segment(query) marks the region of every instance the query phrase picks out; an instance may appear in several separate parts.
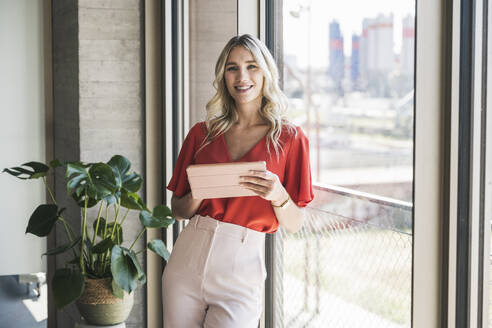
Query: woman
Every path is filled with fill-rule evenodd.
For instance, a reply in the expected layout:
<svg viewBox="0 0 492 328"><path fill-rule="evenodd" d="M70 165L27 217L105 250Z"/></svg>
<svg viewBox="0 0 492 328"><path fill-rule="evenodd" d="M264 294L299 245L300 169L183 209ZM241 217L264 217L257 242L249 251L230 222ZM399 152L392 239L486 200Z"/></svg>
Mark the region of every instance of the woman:
<svg viewBox="0 0 492 328"><path fill-rule="evenodd" d="M265 234L275 232L280 224L292 233L301 229L304 218L302 208L313 199L309 161L308 141L303 132L285 119L286 98L278 87L278 71L271 55L263 43L254 37L246 34L232 38L221 52L216 65L214 86L218 92L207 105L207 117L205 122L197 123L189 132L183 143L168 189L174 192L170 203L174 215L178 220L190 219L189 223L179 236L163 275L164 326L168 328L193 327L257 327L262 310L262 295L266 273L264 261L264 246ZM267 171L253 171L241 179L240 185L255 192L258 196L211 199L193 199L185 170L191 164L238 162L267 161Z"/></svg>

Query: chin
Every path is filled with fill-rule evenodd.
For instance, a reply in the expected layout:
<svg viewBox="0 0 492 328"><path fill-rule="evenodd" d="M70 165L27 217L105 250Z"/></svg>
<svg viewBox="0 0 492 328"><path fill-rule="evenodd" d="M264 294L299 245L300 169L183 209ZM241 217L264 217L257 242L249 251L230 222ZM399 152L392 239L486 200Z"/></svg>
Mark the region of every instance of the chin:
<svg viewBox="0 0 492 328"><path fill-rule="evenodd" d="M252 102L256 99L235 99L235 102L238 104L247 104Z"/></svg>
<svg viewBox="0 0 492 328"><path fill-rule="evenodd" d="M241 97L233 97L236 103L239 104L245 104L250 103L255 101L262 96L258 95L254 97L249 97L245 98Z"/></svg>

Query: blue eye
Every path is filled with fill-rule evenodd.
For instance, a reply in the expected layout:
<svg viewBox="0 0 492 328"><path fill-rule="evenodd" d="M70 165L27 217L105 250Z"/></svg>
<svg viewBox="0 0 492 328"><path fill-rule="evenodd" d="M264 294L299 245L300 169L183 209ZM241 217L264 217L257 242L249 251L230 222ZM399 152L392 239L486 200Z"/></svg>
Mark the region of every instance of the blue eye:
<svg viewBox="0 0 492 328"><path fill-rule="evenodd" d="M234 67L230 67L225 70L229 71L235 70L238 68Z"/></svg>
<svg viewBox="0 0 492 328"><path fill-rule="evenodd" d="M248 68L258 68L254 65L249 65Z"/></svg>

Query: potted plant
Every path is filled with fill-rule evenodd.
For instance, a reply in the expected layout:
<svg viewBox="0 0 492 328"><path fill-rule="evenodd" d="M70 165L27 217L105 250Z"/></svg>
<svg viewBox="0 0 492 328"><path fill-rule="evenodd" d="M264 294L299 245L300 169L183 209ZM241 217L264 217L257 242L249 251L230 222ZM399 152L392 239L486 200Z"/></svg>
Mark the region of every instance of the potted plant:
<svg viewBox="0 0 492 328"><path fill-rule="evenodd" d="M68 240L65 244L47 251L44 255L55 255L67 252L73 253L63 268L57 269L52 280L51 287L56 307L60 309L75 301L81 314L88 323L96 325L108 325L120 323L126 320L133 305L133 292L139 284L145 284L146 276L136 256L146 249L135 251L134 246L148 228L166 228L175 221L169 208L164 205L156 206L151 212L137 193L142 185L142 177L138 174L130 171L131 163L123 156L115 155L106 163L67 162L63 164L57 160L50 162L49 166L38 162L29 162L17 167L7 168L2 171L21 179L42 179L53 203L39 205L31 215L26 231L40 237L48 236L56 224L62 225ZM66 208L59 208L51 190L45 181L48 172L58 167L64 167L68 195L73 198L82 210L82 226L80 234L76 234L63 213ZM139 218L142 224L141 231L132 243L125 243L123 225L131 210L139 211ZM170 255L164 243L158 238L147 243L147 248L155 252L167 261ZM97 207L97 215L93 221L92 230L88 226L88 208Z"/></svg>

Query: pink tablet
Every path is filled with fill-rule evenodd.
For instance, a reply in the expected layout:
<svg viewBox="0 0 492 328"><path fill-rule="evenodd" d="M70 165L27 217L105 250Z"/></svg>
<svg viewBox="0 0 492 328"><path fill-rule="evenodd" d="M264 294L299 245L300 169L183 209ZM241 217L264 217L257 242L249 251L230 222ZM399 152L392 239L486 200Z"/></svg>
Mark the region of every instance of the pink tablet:
<svg viewBox="0 0 492 328"><path fill-rule="evenodd" d="M200 199L221 198L247 196L257 196L254 192L247 189L239 185L239 176L248 174L249 170L266 170L266 161L259 161L257 162L244 162L190 165L186 169L190 185L193 198Z"/></svg>

